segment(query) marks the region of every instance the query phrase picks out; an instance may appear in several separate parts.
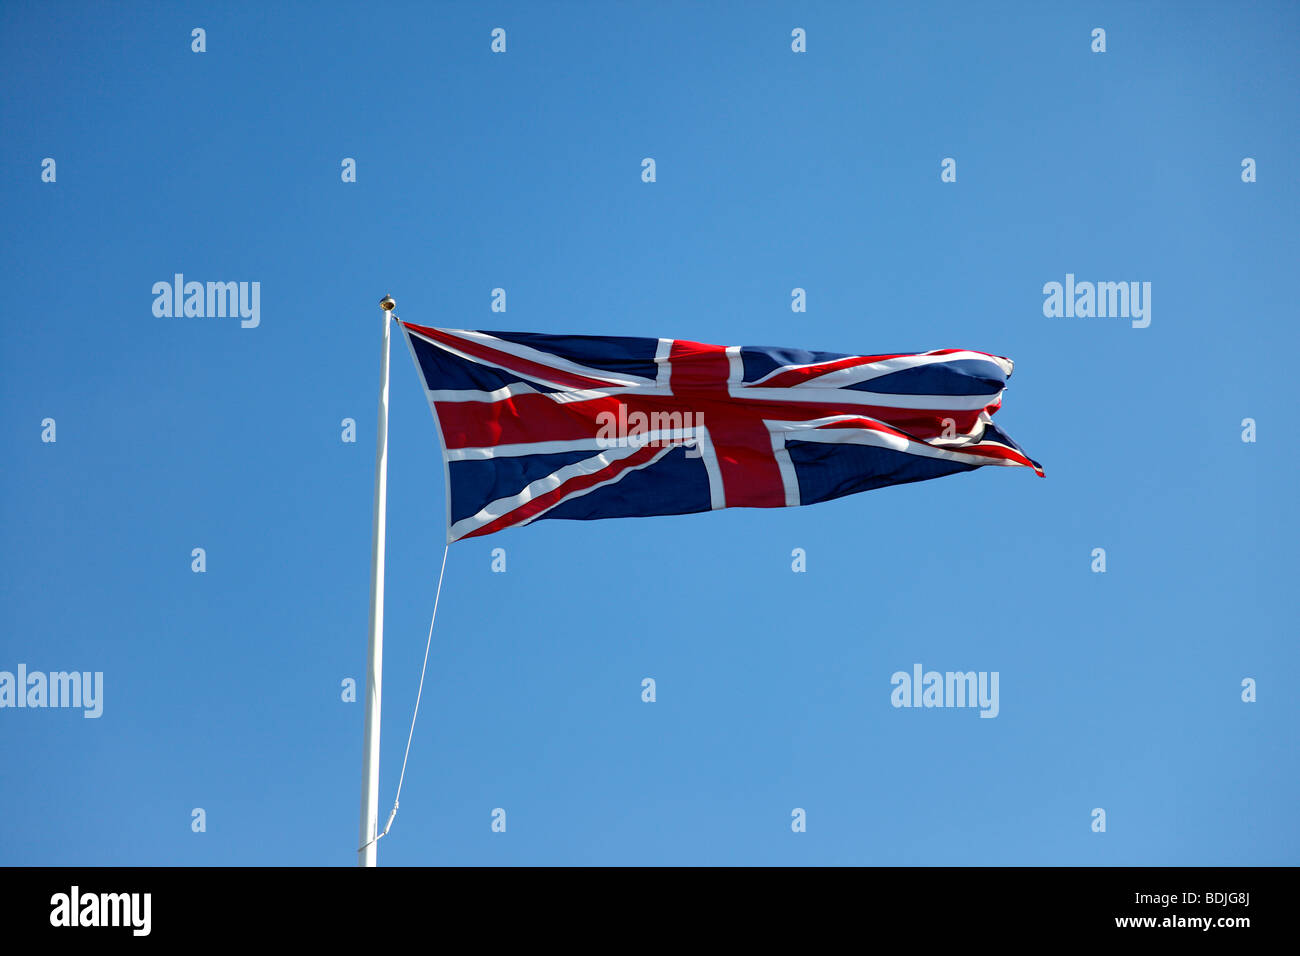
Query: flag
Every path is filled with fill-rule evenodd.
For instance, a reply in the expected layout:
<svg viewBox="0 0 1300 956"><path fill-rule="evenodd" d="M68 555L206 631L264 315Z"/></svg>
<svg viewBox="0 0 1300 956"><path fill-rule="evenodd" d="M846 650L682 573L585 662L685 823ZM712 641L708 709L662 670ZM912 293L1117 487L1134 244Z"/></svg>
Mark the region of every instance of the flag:
<svg viewBox="0 0 1300 956"><path fill-rule="evenodd" d="M790 507L816 503L883 486L925 480L989 465L1040 467L991 421L1014 363L1002 356L956 349L862 356L784 348L710 345L677 339L453 330L400 323L441 434L447 493L448 543L552 518L581 520L693 513L732 507Z"/></svg>

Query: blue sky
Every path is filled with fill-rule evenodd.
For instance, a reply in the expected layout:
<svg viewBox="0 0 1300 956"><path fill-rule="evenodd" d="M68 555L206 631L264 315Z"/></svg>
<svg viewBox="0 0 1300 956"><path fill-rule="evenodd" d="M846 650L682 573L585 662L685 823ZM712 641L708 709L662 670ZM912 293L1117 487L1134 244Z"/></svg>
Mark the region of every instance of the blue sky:
<svg viewBox="0 0 1300 956"><path fill-rule="evenodd" d="M0 709L0 861L7 864L350 865L355 861L363 705L340 700L340 681L364 678L380 296L392 292L406 321L448 327L656 336L858 353L963 347L1011 356L1018 364L997 420L1048 473L993 468L800 508L596 522L553 521L453 545L400 812L378 855L382 864L1297 864L1297 826L1294 429L1295 296L1300 13L1293 4L322 4L68 4L0 7L0 193L6 321L1 325L0 670L104 672L103 717L62 709ZM443 476L433 421L400 338L393 349L382 808L393 802L443 545ZM891 674L923 667L1000 673L1000 713L891 707ZM191 279L261 282L261 321L155 317L151 287L179 272ZM1065 278L1152 283L1152 321L1044 317L1042 287ZM490 572L491 548L507 549L507 573ZM507 289L507 314L489 311L494 287ZM807 289L807 313L790 311L792 288ZM507 30L506 53L489 51L492 28ZM957 182L939 181L944 157L957 159ZM791 549L806 549L807 573L791 572ZM359 423L356 444L339 440L346 417ZM793 28L807 30L807 53L791 52ZM656 159L657 182L641 182L642 158ZM1258 182L1241 181L1242 158L1257 161ZM807 810L807 833L791 832L794 807ZM641 702L642 678L657 680L657 701ZM357 182L340 181L343 158L356 159Z"/></svg>

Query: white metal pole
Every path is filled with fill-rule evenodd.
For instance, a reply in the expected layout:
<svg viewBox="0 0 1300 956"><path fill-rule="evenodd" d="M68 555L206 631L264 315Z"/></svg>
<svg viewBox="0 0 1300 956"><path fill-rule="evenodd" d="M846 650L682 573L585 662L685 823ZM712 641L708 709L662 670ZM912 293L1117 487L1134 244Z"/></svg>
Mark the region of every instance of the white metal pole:
<svg viewBox="0 0 1300 956"><path fill-rule="evenodd" d="M386 536L387 436L389 392L390 317L396 303L389 295L380 302L383 318L383 346L377 431L376 472L373 505L372 550L370 589L368 656L364 734L363 781L360 813L360 847L358 851L358 865L373 867L377 861L377 829L379 800L380 723L381 715L385 548Z"/></svg>

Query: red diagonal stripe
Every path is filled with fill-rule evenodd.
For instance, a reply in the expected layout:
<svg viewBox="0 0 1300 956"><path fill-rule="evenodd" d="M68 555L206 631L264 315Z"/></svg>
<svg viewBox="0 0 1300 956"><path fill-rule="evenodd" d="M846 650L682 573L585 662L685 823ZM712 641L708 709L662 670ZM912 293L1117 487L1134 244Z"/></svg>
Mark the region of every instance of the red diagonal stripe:
<svg viewBox="0 0 1300 956"><path fill-rule="evenodd" d="M753 387L786 387L800 384L833 372L895 358L911 356L912 352L898 354L851 357L817 364L801 368L789 369L769 379L749 384Z"/></svg>
<svg viewBox="0 0 1300 956"><path fill-rule="evenodd" d="M594 389L615 387L619 384L608 380L592 378L568 372L518 357L506 352L432 328L402 322L405 327L433 341L457 349L465 354L480 358L526 377L572 388Z"/></svg>
<svg viewBox="0 0 1300 956"><path fill-rule="evenodd" d="M1039 476L1043 476L1042 469L1024 454L1014 449L995 443L963 447L952 447L937 445L929 445L936 449L987 458L1012 461L1033 468ZM858 418L828 423L818 426L816 430L843 428L862 428L895 435L914 442L929 444L914 434L909 434L875 421Z"/></svg>
<svg viewBox="0 0 1300 956"><path fill-rule="evenodd" d="M618 473L649 461L662 452L662 447L648 445L592 474L575 476L554 489L489 522L478 529L467 533L463 538L485 535L517 525L536 515L574 493L597 485Z"/></svg>

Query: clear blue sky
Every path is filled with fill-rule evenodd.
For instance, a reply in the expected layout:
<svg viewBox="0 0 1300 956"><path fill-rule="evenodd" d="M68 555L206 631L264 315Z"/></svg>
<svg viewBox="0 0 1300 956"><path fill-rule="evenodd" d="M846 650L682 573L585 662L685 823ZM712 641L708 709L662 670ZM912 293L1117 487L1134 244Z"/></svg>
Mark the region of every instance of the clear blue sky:
<svg viewBox="0 0 1300 956"><path fill-rule="evenodd" d="M1018 365L997 420L1048 473L993 468L802 508L598 522L552 521L453 546L401 808L381 864L1298 864L1295 562L1297 181L1300 14L1294 4L1154 4L131 4L7 4L0 8L0 197L5 320L0 327L0 669L103 671L105 712L0 709L0 862L8 864L354 864L364 713L339 697L343 678L364 679L380 296L392 292L404 320L449 327L662 336L855 353L959 347L1010 355ZM443 477L434 425L401 340L393 351L382 807L392 806L443 541ZM999 672L1001 713L892 708L890 675L912 668ZM1152 322L1044 317L1042 286L1065 278L1152 282ZM153 283L186 278L261 282L261 323L153 316ZM507 289L508 313L489 312L492 288ZM507 29L507 53L489 52L492 28ZM958 182L940 183L942 158L957 159ZM792 288L807 289L808 312L790 311ZM340 182L342 158L356 159L358 182ZM1257 160L1258 182L1241 182L1242 158ZM641 182L642 158L657 160L657 183ZM507 573L489 571L496 546L507 549ZM207 573L190 571L194 547L207 549ZM358 421L357 443L339 440L345 417ZM807 53L790 51L793 28L807 30ZM790 831L794 807L807 810L807 833ZM1107 52L1090 51L1092 28L1106 29ZM641 702L642 678L657 680L657 702ZM206 28L206 53L191 52L192 28ZM791 572L793 548L807 550L807 573ZM507 809L507 833L489 829L495 807ZM1107 833L1091 832L1094 807L1106 808ZM1258 421L1258 442L1240 440L1245 417ZM57 442L41 442L42 419L56 419ZM56 159L57 182L41 182L43 158Z"/></svg>

